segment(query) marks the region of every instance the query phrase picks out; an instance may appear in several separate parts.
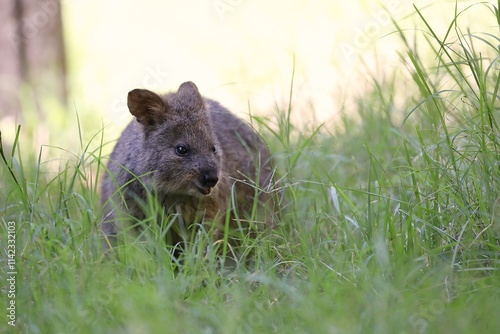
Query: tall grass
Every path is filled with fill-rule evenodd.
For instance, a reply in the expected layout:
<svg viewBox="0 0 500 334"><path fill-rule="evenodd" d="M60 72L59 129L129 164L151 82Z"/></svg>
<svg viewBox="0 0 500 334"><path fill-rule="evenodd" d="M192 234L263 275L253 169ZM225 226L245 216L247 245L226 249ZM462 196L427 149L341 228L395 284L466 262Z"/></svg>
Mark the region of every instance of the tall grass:
<svg viewBox="0 0 500 334"><path fill-rule="evenodd" d="M389 76L387 81L375 79L373 91L357 101L356 114L346 112L335 129L328 125L305 127L292 123L294 93L291 85L290 107L266 119L254 117L254 121L273 152L288 204L278 229L255 240L244 238L241 250L253 250L252 263L225 269L209 233L200 230L186 248L183 264L172 259L172 250L162 241L166 226L151 226L145 241L132 236L117 247L113 256L104 256L101 247L98 177L106 160L101 153L105 135L100 130L87 142L80 138L80 152L69 154L56 173L51 172L42 158L42 150L64 150L57 147L42 147L38 153L24 151L20 127L10 145L1 147L0 210L2 214L1 241L6 239L8 221L16 222L17 326L12 327L2 320L0 329L26 333L110 332L137 333L245 333L262 332L325 333L398 333L495 332L500 326L496 311L500 305L500 219L499 66L498 7L481 3L461 13L457 7L445 35L439 35L423 12L415 7L415 16L424 25L414 44L409 32L394 22L401 41L400 57L406 74ZM490 32L472 32L461 26L461 17L486 8L490 15L485 17L495 28ZM432 50L432 63L417 46ZM7 261L2 257L1 273L7 274ZM8 305L7 293L1 293L1 305ZM236 256L236 262L244 263L247 258ZM404 106L394 98L405 96Z"/></svg>

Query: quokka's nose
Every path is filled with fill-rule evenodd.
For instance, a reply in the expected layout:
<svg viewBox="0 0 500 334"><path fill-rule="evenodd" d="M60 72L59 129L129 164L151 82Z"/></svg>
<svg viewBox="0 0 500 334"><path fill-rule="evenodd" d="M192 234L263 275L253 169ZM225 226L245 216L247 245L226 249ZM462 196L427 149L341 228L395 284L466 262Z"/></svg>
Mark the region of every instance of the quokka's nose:
<svg viewBox="0 0 500 334"><path fill-rule="evenodd" d="M218 180L219 180L216 171L208 170L207 171L203 171L200 174L199 180L200 182L203 186L208 188L213 187L217 184Z"/></svg>

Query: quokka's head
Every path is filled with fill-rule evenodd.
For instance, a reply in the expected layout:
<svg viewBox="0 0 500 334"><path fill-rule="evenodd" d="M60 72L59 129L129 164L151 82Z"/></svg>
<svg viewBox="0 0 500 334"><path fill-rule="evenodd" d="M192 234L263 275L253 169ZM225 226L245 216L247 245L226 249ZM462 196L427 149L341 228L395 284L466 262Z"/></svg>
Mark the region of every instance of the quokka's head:
<svg viewBox="0 0 500 334"><path fill-rule="evenodd" d="M157 188L168 193L181 195L202 196L208 195L217 184L221 173L221 154L218 141L212 129L210 118L203 99L194 83L185 81L179 88L177 92L161 96L148 90L136 89L129 92L128 97L128 107L131 113L142 126L145 141L142 149L147 155L147 163L149 170L153 171Z"/></svg>

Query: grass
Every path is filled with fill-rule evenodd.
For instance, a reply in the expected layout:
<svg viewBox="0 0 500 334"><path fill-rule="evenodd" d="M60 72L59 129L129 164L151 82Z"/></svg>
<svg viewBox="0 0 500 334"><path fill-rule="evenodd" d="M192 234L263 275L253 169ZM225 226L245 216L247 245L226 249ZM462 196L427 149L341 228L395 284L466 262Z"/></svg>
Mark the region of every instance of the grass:
<svg viewBox="0 0 500 334"><path fill-rule="evenodd" d="M494 333L500 326L500 319L496 314L500 304L500 133L498 119L500 111L498 29L500 18L497 5L479 4L461 12L456 8L447 33L441 37L417 7L414 12L424 27L411 43L408 32L394 22L401 41L401 62L406 71L374 80L373 91L357 101L357 110L346 112L337 126L299 126L290 121L294 103L267 119L253 118L274 154L290 206L278 229L255 240L244 239L242 249L253 249L253 265L224 271L208 234L199 232L186 251L183 265L171 260L171 250L161 240L162 228L152 228L146 242L133 239L124 242L112 257L104 257L100 248L99 174L106 160L101 151L105 141L102 130L87 140L80 130L80 152L66 152L60 147L41 147L39 152L25 152L23 129L19 127L8 148L2 137L0 196L2 254L7 255L8 222L16 223L16 328L7 325L8 283L2 278L1 302L4 314L0 331L27 333L275 333ZM492 32L470 32L460 25L462 16L486 7ZM55 162L43 160L45 149L66 154L55 174L48 165ZM1 277L10 272L7 257L2 255ZM431 61L426 60L424 49L431 49ZM395 99L404 96L403 106Z"/></svg>

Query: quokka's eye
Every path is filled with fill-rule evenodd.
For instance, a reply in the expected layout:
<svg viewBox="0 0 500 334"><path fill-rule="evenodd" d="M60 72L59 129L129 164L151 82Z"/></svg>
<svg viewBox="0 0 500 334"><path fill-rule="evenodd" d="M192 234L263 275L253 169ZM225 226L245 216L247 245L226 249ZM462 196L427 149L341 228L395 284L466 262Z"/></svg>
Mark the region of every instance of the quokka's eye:
<svg viewBox="0 0 500 334"><path fill-rule="evenodd" d="M217 151L215 146L212 146L212 152L214 153L218 152Z"/></svg>
<svg viewBox="0 0 500 334"><path fill-rule="evenodd" d="M178 145L175 147L175 151L177 155L182 156L186 156L189 152L188 148L186 146L182 145Z"/></svg>

